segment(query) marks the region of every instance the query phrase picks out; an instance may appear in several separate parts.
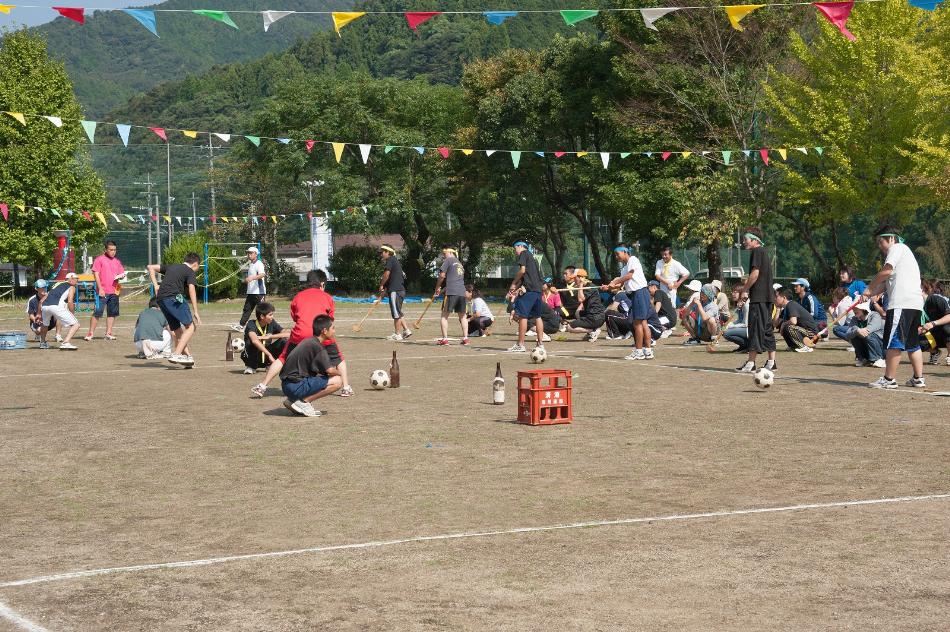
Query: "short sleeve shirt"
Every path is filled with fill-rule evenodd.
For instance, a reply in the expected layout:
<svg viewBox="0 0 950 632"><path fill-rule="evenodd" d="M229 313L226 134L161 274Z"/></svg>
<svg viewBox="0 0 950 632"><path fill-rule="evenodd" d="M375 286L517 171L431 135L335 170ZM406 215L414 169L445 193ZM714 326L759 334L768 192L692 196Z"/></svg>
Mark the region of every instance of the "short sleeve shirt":
<svg viewBox="0 0 950 632"><path fill-rule="evenodd" d="M274 319L267 325L262 328L256 319L250 319L245 328L244 334L246 344L250 345L250 335L252 332L257 334L258 336L268 334L275 335L280 333L284 330Z"/></svg>
<svg viewBox="0 0 950 632"><path fill-rule="evenodd" d="M924 302L920 286L921 280L919 266L910 248L900 243L895 243L889 248L885 263L891 265L895 271L887 280L888 310L899 308L903 309L922 310Z"/></svg>
<svg viewBox="0 0 950 632"><path fill-rule="evenodd" d="M163 331L168 323L162 311L158 309L147 308L139 314L134 337L134 341L149 340L163 340Z"/></svg>
<svg viewBox="0 0 950 632"><path fill-rule="evenodd" d="M288 344L297 344L308 338L313 337L313 320L320 315L326 315L334 319L335 307L333 297L320 288L308 288L298 293L291 302L290 311L294 324Z"/></svg>
<svg viewBox="0 0 950 632"><path fill-rule="evenodd" d="M445 259L440 268L440 272L445 274L445 294L448 296L465 296L464 277L464 268L456 257L450 256Z"/></svg>
<svg viewBox="0 0 950 632"><path fill-rule="evenodd" d="M528 250L524 250L518 255L516 264L519 268L524 266L525 272L521 281L526 292L541 292L542 288L542 280L538 266L534 257Z"/></svg>
<svg viewBox="0 0 950 632"><path fill-rule="evenodd" d="M750 270L759 270L759 275L756 281L749 289L749 303L773 303L773 288L772 290L773 280L772 267L765 248L761 246L750 250Z"/></svg>
<svg viewBox="0 0 950 632"><path fill-rule="evenodd" d="M661 259L656 262L655 271L655 275L659 275L663 280L661 283L661 289L667 292L672 291L670 284L678 280L682 275L690 273L681 263L672 258L669 263L666 262Z"/></svg>
<svg viewBox="0 0 950 632"><path fill-rule="evenodd" d="M42 304L42 306L62 306L66 304L70 287L69 282L63 281L50 290L47 295Z"/></svg>
<svg viewBox="0 0 950 632"><path fill-rule="evenodd" d="M923 310L927 317L931 321L936 321L942 318L950 312L950 302L945 296L938 294L930 294L924 302Z"/></svg>
<svg viewBox="0 0 950 632"><path fill-rule="evenodd" d="M624 285L624 291L631 292L647 287L647 283L641 263L637 257L631 255L625 265L623 271L624 276L632 272L632 276Z"/></svg>
<svg viewBox="0 0 950 632"><path fill-rule="evenodd" d="M486 302L483 298L479 297L472 300L472 314L481 317L494 318Z"/></svg>
<svg viewBox="0 0 950 632"><path fill-rule="evenodd" d="M195 272L190 266L183 264L161 265L159 272L164 276L156 296L158 300L174 297L180 294L187 294L187 286L192 285L197 285Z"/></svg>
<svg viewBox="0 0 950 632"><path fill-rule="evenodd" d="M97 257L93 263L92 270L99 273L100 285L100 289L107 295L116 293L116 285L115 281L116 277L122 275L125 271L123 265L119 259L115 257L111 258L104 254Z"/></svg>
<svg viewBox="0 0 950 632"><path fill-rule="evenodd" d="M395 256L390 256L384 264L385 270L389 272L389 276L385 287L388 292L401 292L405 291L404 274L400 263Z"/></svg>
<svg viewBox="0 0 950 632"><path fill-rule="evenodd" d="M797 319L797 325L811 331L817 331L817 323L806 308L794 301L790 301L783 310L782 315L783 320L788 321L793 317Z"/></svg>
<svg viewBox="0 0 950 632"><path fill-rule="evenodd" d="M247 282L247 294L252 295L262 295L266 294L266 286L263 278ZM246 273L247 276L253 276L265 274L265 268L263 262L258 259L258 260L250 264Z"/></svg>
<svg viewBox="0 0 950 632"><path fill-rule="evenodd" d="M333 366L322 342L317 338L311 336L299 344L290 352L280 373L280 379L298 382L306 378L321 375L326 375L328 370Z"/></svg>

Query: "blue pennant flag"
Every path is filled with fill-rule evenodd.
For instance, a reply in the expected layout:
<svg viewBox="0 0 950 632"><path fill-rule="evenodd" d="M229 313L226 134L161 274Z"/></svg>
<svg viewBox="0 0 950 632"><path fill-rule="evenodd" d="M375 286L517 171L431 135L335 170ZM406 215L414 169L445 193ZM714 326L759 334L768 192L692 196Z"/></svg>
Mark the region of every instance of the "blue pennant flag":
<svg viewBox="0 0 950 632"><path fill-rule="evenodd" d="M155 36L158 37L156 25L156 20L154 11L139 9L125 9L121 10L135 19Z"/></svg>
<svg viewBox="0 0 950 632"><path fill-rule="evenodd" d="M116 127L124 145L127 147L130 133L131 125L125 124L116 124Z"/></svg>
<svg viewBox="0 0 950 632"><path fill-rule="evenodd" d="M291 139L287 138L279 138L276 140L281 143L286 145L290 143L291 143Z"/></svg>
<svg viewBox="0 0 950 632"><path fill-rule="evenodd" d="M909 0L909 4L915 7L923 9L929 11L933 11L936 9L937 5L941 4L944 0Z"/></svg>
<svg viewBox="0 0 950 632"><path fill-rule="evenodd" d="M425 147L417 146L413 148L421 155L424 154L425 149L423 148Z"/></svg>
<svg viewBox="0 0 950 632"><path fill-rule="evenodd" d="M492 11L483 13L489 23L496 25L501 25L508 18L515 17L519 14L514 11Z"/></svg>
<svg viewBox="0 0 950 632"><path fill-rule="evenodd" d="M545 155L545 153L541 151L536 151L538 152L534 152L537 156L542 157L546 156Z"/></svg>

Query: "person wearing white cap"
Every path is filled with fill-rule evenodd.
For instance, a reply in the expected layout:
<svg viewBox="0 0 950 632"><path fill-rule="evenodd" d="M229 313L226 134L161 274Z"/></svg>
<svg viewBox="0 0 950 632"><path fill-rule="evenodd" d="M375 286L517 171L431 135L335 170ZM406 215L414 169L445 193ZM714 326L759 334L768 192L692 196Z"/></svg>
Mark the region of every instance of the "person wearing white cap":
<svg viewBox="0 0 950 632"><path fill-rule="evenodd" d="M60 346L60 350L77 350L76 346L72 345L70 341L79 328L79 323L74 314L78 277L76 273L71 272L65 275L65 282L61 282L50 289L41 305L42 323L40 330L40 348L47 349L49 344L45 340L53 318L63 326L68 328L65 336Z"/></svg>
<svg viewBox="0 0 950 632"><path fill-rule="evenodd" d="M247 286L245 301L240 322L232 326L232 330L243 332L251 315L259 304L266 299L266 289L264 280L266 275L263 262L259 258L259 249L255 246L249 246L246 251L249 263L246 273L245 282Z"/></svg>
<svg viewBox="0 0 950 632"><path fill-rule="evenodd" d="M854 307L852 311L854 318L850 327L835 326L835 334L850 342L854 348L855 356L855 366L861 367L872 366L879 368L885 368L883 341L884 320L875 310L871 309L869 302L865 301Z"/></svg>

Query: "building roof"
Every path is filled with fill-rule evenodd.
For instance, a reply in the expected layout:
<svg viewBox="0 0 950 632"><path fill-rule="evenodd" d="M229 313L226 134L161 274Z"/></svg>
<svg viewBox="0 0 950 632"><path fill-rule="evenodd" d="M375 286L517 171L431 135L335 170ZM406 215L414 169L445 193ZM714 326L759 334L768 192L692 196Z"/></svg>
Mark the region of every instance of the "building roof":
<svg viewBox="0 0 950 632"><path fill-rule="evenodd" d="M334 251L347 246L365 246L378 247L385 243L391 245L394 249L399 250L405 247L405 243L402 237L397 234L387 234L372 236L360 234L339 235L335 234L333 237L333 245Z"/></svg>

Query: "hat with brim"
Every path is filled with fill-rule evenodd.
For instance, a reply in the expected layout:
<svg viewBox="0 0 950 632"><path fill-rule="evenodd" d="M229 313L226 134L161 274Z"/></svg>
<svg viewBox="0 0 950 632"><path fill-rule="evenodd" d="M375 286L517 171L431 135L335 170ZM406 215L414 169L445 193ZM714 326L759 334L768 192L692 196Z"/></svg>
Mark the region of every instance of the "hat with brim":
<svg viewBox="0 0 950 632"><path fill-rule="evenodd" d="M803 287L807 289L810 288L810 284L808 280L804 278L799 278L792 282L792 285L798 285Z"/></svg>
<svg viewBox="0 0 950 632"><path fill-rule="evenodd" d="M870 302L866 301L855 306L854 309L856 309L861 310L866 312L870 311Z"/></svg>
<svg viewBox="0 0 950 632"><path fill-rule="evenodd" d="M711 282L711 285L715 286L716 289L720 291L722 290L722 285L723 287L722 281L721 281L717 279Z"/></svg>
<svg viewBox="0 0 950 632"><path fill-rule="evenodd" d="M690 290L696 292L700 291L702 288L702 283L698 280L692 280L686 287Z"/></svg>
<svg viewBox="0 0 950 632"><path fill-rule="evenodd" d="M251 253L259 254L259 250L256 246L251 246L247 248L246 252Z"/></svg>

